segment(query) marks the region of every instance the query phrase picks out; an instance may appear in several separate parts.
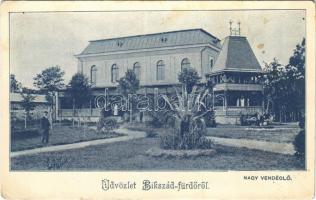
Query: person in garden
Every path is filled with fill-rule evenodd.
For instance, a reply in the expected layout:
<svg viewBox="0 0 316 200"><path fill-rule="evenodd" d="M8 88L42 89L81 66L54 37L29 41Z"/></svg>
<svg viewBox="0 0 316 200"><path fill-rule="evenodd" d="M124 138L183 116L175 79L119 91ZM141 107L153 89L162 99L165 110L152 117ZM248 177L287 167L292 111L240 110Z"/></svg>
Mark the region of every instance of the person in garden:
<svg viewBox="0 0 316 200"><path fill-rule="evenodd" d="M40 124L42 135L42 143L44 144L48 144L49 140L49 133L50 123L48 119L48 112L46 111L45 110L44 115L41 119Z"/></svg>

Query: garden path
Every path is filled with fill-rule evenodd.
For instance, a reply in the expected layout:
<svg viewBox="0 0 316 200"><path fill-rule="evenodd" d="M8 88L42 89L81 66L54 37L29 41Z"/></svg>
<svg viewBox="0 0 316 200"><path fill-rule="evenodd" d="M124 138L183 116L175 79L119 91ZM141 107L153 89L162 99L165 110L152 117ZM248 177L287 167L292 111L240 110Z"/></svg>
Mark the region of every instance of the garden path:
<svg viewBox="0 0 316 200"><path fill-rule="evenodd" d="M290 143L285 143L271 142L254 140L246 139L235 139L227 138L211 137L207 137L209 138L216 144L225 145L223 146L240 147L244 147L246 148L260 150L270 152L285 154L293 155L295 153L294 146Z"/></svg>
<svg viewBox="0 0 316 200"><path fill-rule="evenodd" d="M134 139L146 137L146 133L141 131L139 131L129 130L124 128L120 128L116 130L116 132L124 134L126 134L126 136L117 137L113 138L102 139L89 141L75 143L62 145L50 146L21 151L13 152L10 153L10 157L18 157L18 156L34 154L46 152L62 151L65 150L82 148L95 145L105 144L117 142L126 141Z"/></svg>

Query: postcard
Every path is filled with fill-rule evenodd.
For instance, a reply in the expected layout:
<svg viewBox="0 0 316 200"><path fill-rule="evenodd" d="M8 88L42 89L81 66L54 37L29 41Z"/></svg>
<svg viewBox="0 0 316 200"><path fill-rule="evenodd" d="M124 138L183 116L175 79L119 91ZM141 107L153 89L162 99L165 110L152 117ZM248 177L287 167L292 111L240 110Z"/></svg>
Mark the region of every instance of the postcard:
<svg viewBox="0 0 316 200"><path fill-rule="evenodd" d="M307 1L273 2L221 1L137 1L133 2L117 1L41 1L17 1L1 3L1 106L1 194L4 199L267 199L312 199L314 194L315 128L315 4Z"/></svg>

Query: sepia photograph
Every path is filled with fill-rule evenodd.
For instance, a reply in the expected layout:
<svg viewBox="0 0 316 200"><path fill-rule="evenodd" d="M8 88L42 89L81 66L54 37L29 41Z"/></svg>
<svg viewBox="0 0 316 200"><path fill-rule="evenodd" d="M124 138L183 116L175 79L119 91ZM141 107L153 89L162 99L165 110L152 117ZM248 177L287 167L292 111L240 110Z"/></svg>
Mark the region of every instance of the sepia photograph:
<svg viewBox="0 0 316 200"><path fill-rule="evenodd" d="M17 12L9 14L10 69L10 171L130 171L194 171L205 170L210 171L305 170L305 115L306 21L305 10L226 10L158 11L70 12Z"/></svg>

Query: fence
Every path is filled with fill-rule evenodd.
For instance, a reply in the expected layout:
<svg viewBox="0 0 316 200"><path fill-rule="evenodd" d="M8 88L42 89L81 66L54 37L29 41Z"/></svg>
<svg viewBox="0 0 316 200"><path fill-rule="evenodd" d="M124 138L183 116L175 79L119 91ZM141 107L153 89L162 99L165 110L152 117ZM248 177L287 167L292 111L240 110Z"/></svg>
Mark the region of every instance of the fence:
<svg viewBox="0 0 316 200"><path fill-rule="evenodd" d="M30 111L29 115L23 110L11 110L10 112L10 116L11 130L15 131L16 130L26 129L39 128L40 126L40 120L43 115L44 111L48 111L46 110L38 110Z"/></svg>
<svg viewBox="0 0 316 200"><path fill-rule="evenodd" d="M240 107L230 106L232 107L225 107L223 110L223 107L215 107L215 111L216 115L236 116L241 115L239 114L248 115L253 115L257 113L262 114L263 110L264 109L260 106L256 106Z"/></svg>
<svg viewBox="0 0 316 200"><path fill-rule="evenodd" d="M67 117L99 117L101 109L99 108L92 109L86 108L82 109L62 109L58 110L58 117L62 117L60 118Z"/></svg>
<svg viewBox="0 0 316 200"><path fill-rule="evenodd" d="M59 109L57 113L57 121L63 121L68 120L75 121L79 123L84 122L96 122L98 121L100 116L101 108L96 108L92 109L88 108L85 108L81 109Z"/></svg>

